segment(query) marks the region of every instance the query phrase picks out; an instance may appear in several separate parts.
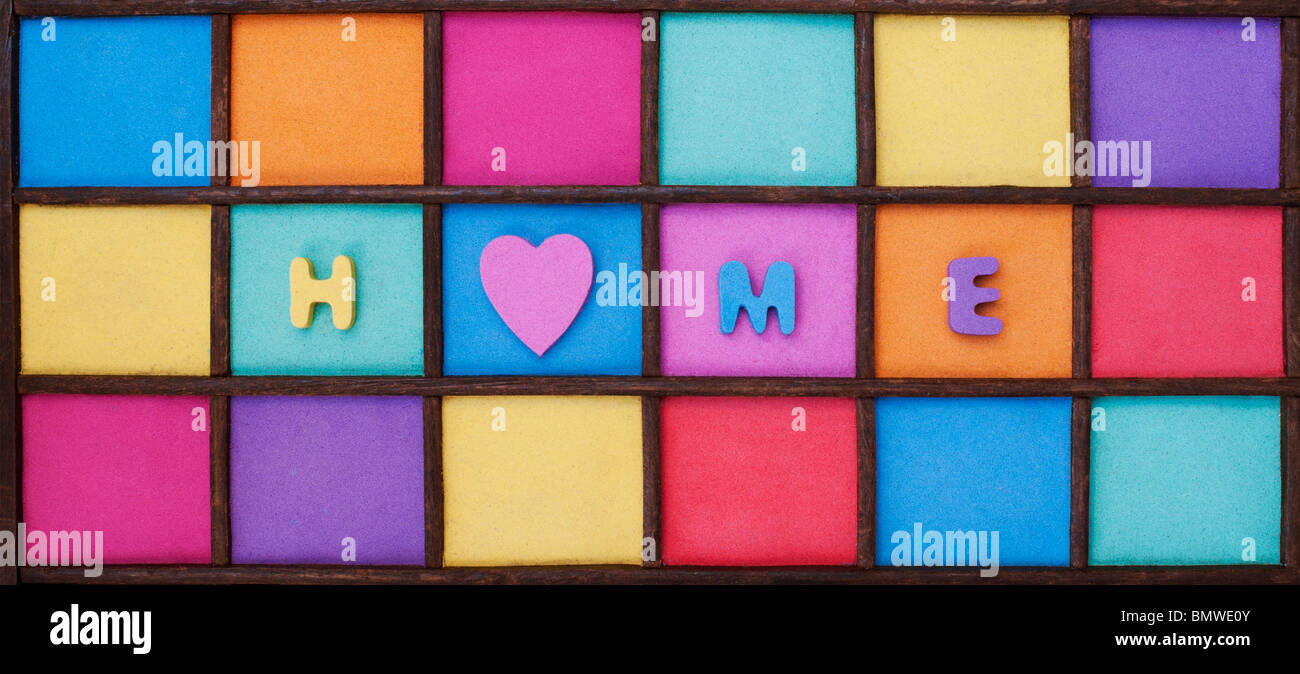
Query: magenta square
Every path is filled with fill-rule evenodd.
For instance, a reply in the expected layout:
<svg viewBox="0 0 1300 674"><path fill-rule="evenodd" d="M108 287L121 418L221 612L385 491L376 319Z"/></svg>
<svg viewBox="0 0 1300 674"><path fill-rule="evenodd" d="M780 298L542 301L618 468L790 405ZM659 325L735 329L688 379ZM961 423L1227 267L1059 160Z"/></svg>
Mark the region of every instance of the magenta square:
<svg viewBox="0 0 1300 674"><path fill-rule="evenodd" d="M31 395L22 398L22 518L29 533L58 531L84 532L103 531L103 562L109 564L207 564L211 562L208 398L198 397L56 395Z"/></svg>
<svg viewBox="0 0 1300 674"><path fill-rule="evenodd" d="M856 206L850 205L680 204L661 208L661 272L698 272L703 281L700 294L700 316L688 317L688 306L666 306L676 302L673 292L661 297L662 367L664 375L705 376L793 376L852 377L855 373L857 246ZM721 333L718 279L719 267L732 260L745 264L754 296L761 294L768 267L778 261L789 262L795 273L795 328L790 335L780 332L776 312L769 309L766 330L760 334L751 327L747 312L742 311L731 334Z"/></svg>
<svg viewBox="0 0 1300 674"><path fill-rule="evenodd" d="M422 399L411 397L236 397L231 402L230 486L233 559L235 563L280 563L392 565L424 565L424 491ZM355 552L355 559L344 557L349 549Z"/></svg>
<svg viewBox="0 0 1300 674"><path fill-rule="evenodd" d="M449 185L638 184L640 164L640 112L641 20L639 14L560 12L450 12L443 14L443 106L444 182Z"/></svg>

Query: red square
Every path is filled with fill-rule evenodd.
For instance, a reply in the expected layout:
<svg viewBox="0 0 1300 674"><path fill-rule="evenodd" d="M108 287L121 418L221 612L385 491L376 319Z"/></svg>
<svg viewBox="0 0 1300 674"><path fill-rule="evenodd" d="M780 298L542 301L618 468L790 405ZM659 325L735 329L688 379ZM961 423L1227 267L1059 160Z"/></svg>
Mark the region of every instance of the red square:
<svg viewBox="0 0 1300 674"><path fill-rule="evenodd" d="M666 398L661 409L663 560L666 565L849 565L856 562L858 495L855 401L848 399L797 398Z"/></svg>
<svg viewBox="0 0 1300 674"><path fill-rule="evenodd" d="M1099 377L1262 377L1284 375L1282 314L1282 209L1267 207L1228 207L1098 206L1093 211L1092 375Z"/></svg>

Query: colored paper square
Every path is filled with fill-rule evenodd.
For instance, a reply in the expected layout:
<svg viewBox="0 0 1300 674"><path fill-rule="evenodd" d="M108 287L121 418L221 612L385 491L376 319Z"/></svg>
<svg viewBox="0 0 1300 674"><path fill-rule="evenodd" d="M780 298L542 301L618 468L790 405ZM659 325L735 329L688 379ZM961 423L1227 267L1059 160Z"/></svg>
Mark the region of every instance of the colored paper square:
<svg viewBox="0 0 1300 674"><path fill-rule="evenodd" d="M207 173L185 176L182 166L155 173L155 142L174 143L178 133L184 142L208 143L211 129L211 18L204 16L175 17L145 17L97 18L29 18L20 20L18 65L19 185L27 187L88 186L184 186L209 185Z"/></svg>
<svg viewBox="0 0 1300 674"><path fill-rule="evenodd" d="M31 395L22 397L22 518L29 532L83 532L102 532L102 560L109 564L210 564L210 539L208 398L200 397L56 395Z"/></svg>
<svg viewBox="0 0 1300 674"><path fill-rule="evenodd" d="M25 374L116 374L207 375L210 370L210 207L204 206L57 206L23 205L19 211L19 255L21 367Z"/></svg>
<svg viewBox="0 0 1300 674"><path fill-rule="evenodd" d="M425 564L423 402L419 397L238 397L231 399L230 488L232 555L233 563L403 565Z"/></svg>
<svg viewBox="0 0 1300 674"><path fill-rule="evenodd" d="M986 532L987 552L991 558L993 534L997 532L997 559L999 566L1064 566L1069 564L1071 399L1064 398L888 398L876 400L876 565L881 566L924 566L925 534L920 542L914 540L918 522L922 532L936 531L943 535L946 548L949 532ZM960 556L945 552L937 565L960 565Z"/></svg>
<svg viewBox="0 0 1300 674"><path fill-rule="evenodd" d="M447 566L599 564L640 564L642 560L643 511L641 400L633 397L504 396L443 398L444 558Z"/></svg>
<svg viewBox="0 0 1300 674"><path fill-rule="evenodd" d="M847 205L681 204L662 207L660 226L661 265L663 273L681 272L684 287L687 276L694 278L695 307L688 305L693 293L661 290L662 368L664 375L853 377L855 373L857 249L856 207ZM785 335L770 314L764 331L756 334L745 311L741 311L731 334L720 332L719 269L730 260L745 264L753 296L761 296L768 269L776 262L787 262L794 268L795 323L793 332Z"/></svg>
<svg viewBox="0 0 1300 674"><path fill-rule="evenodd" d="M1069 84L1069 18L1064 16L1000 16L878 15L874 16L875 92L877 180L880 185L920 186L929 185L979 186L984 185L1069 186L1069 176L1049 174L1044 167L1044 144L1052 140L1064 144L1070 131Z"/></svg>
<svg viewBox="0 0 1300 674"><path fill-rule="evenodd" d="M1072 215L1070 206L948 205L888 205L877 208L875 278L876 372L881 377L1070 377L1071 371L1072 325ZM1000 318L1004 327L995 335L958 334L950 328L944 282L949 263L956 258L995 256L1000 264L995 274L978 278L975 284L1000 290L1000 299L976 306L978 314Z"/></svg>
<svg viewBox="0 0 1300 674"><path fill-rule="evenodd" d="M1280 208L1223 207L1097 206L1093 210L1092 374L1098 377L1284 377L1282 312L1282 216Z"/></svg>
<svg viewBox="0 0 1300 674"><path fill-rule="evenodd" d="M231 208L231 362L234 375L423 375L423 217L420 205L323 204L319 205L244 205ZM290 318L290 263L297 256L311 260L318 280L331 277L333 260L340 255L351 258L355 266L355 323L345 331L334 327L328 304L315 305L315 319L307 329L295 327Z"/></svg>
<svg viewBox="0 0 1300 674"><path fill-rule="evenodd" d="M850 565L856 562L858 501L858 457L855 401L848 399L798 398L664 398L661 409L661 428L663 560L666 565L762 566L779 565Z"/></svg>
<svg viewBox="0 0 1300 674"><path fill-rule="evenodd" d="M298 14L290 15L234 15L231 30L231 129L234 140L261 142L261 185L421 184L423 180L424 23L422 14L375 14L327 15Z"/></svg>
<svg viewBox="0 0 1300 674"><path fill-rule="evenodd" d="M749 185L855 185L857 180L857 143L855 97L854 16L850 15L707 13L663 13L660 18L662 40L660 46L659 115L660 181L664 184Z"/></svg>
<svg viewBox="0 0 1300 674"><path fill-rule="evenodd" d="M1251 17L1249 29L1241 17L1095 17L1090 21L1091 89L1091 126L1093 141L1150 141L1150 186L1278 188L1281 71L1280 20ZM1108 175L1093 176L1094 186L1134 186L1133 177L1106 168Z"/></svg>
<svg viewBox="0 0 1300 674"><path fill-rule="evenodd" d="M1209 565L1253 563L1280 564L1279 548L1281 496L1280 400L1275 397L1205 397L1095 398L1092 403L1089 551L1089 565Z"/></svg>
<svg viewBox="0 0 1300 674"><path fill-rule="evenodd" d="M640 169L640 125L641 17L633 13L533 12L448 12L443 15L443 176L445 184L518 185L599 185L638 184Z"/></svg>
<svg viewBox="0 0 1300 674"><path fill-rule="evenodd" d="M558 375L588 374L633 375L641 374L641 306L603 303L598 292L604 286L603 271L625 286L628 274L641 270L640 208L635 205L451 205L443 207L443 278L444 374L451 375L492 375L503 374ZM524 344L495 309L482 284L480 258L490 241L505 236L520 236L535 247L559 233L579 237L592 254L594 278L586 302L562 336L540 356ZM608 290L616 300L617 288L611 284Z"/></svg>

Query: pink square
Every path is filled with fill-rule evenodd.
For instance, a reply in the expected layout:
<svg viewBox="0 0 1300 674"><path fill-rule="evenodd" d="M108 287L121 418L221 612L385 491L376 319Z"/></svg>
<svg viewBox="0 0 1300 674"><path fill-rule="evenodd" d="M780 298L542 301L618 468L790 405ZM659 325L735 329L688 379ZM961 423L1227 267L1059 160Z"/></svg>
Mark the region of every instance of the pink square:
<svg viewBox="0 0 1300 674"><path fill-rule="evenodd" d="M639 183L641 30L639 14L558 12L450 12L443 15L443 44L444 182L449 185L634 184Z"/></svg>
<svg viewBox="0 0 1300 674"><path fill-rule="evenodd" d="M687 307L663 305L673 297L661 299L662 370L665 375L706 376L792 376L853 377L856 369L855 352L857 264L856 206L848 205L680 204L661 208L661 272L699 272L703 278L699 316L687 316ZM747 313L742 311L731 334L721 333L718 294L718 270L723 264L735 260L747 266L753 295L761 294L768 267L779 260L790 263L795 273L795 328L788 336L779 329L776 312L770 310L765 331L759 334L751 327Z"/></svg>
<svg viewBox="0 0 1300 674"><path fill-rule="evenodd" d="M22 455L23 519L29 531L103 531L103 561L110 564L186 563L210 564L210 514L208 400L204 397L33 395L22 398Z"/></svg>
<svg viewBox="0 0 1300 674"><path fill-rule="evenodd" d="M1262 377L1283 375L1281 208L1233 207L1097 206L1093 215L1092 371L1097 377Z"/></svg>

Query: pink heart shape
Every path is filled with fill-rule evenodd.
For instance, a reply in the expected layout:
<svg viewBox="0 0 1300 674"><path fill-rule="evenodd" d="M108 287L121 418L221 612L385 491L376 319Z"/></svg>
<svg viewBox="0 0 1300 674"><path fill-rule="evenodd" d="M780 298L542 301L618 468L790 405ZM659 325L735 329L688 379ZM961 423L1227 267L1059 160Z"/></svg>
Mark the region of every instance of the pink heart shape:
<svg viewBox="0 0 1300 674"><path fill-rule="evenodd" d="M568 329L587 300L593 277L593 260L590 250L582 240L570 234L558 234L548 238L535 248L524 238L508 235L493 239L484 249L480 258L480 278L490 302L512 332L538 356L543 355Z"/></svg>

